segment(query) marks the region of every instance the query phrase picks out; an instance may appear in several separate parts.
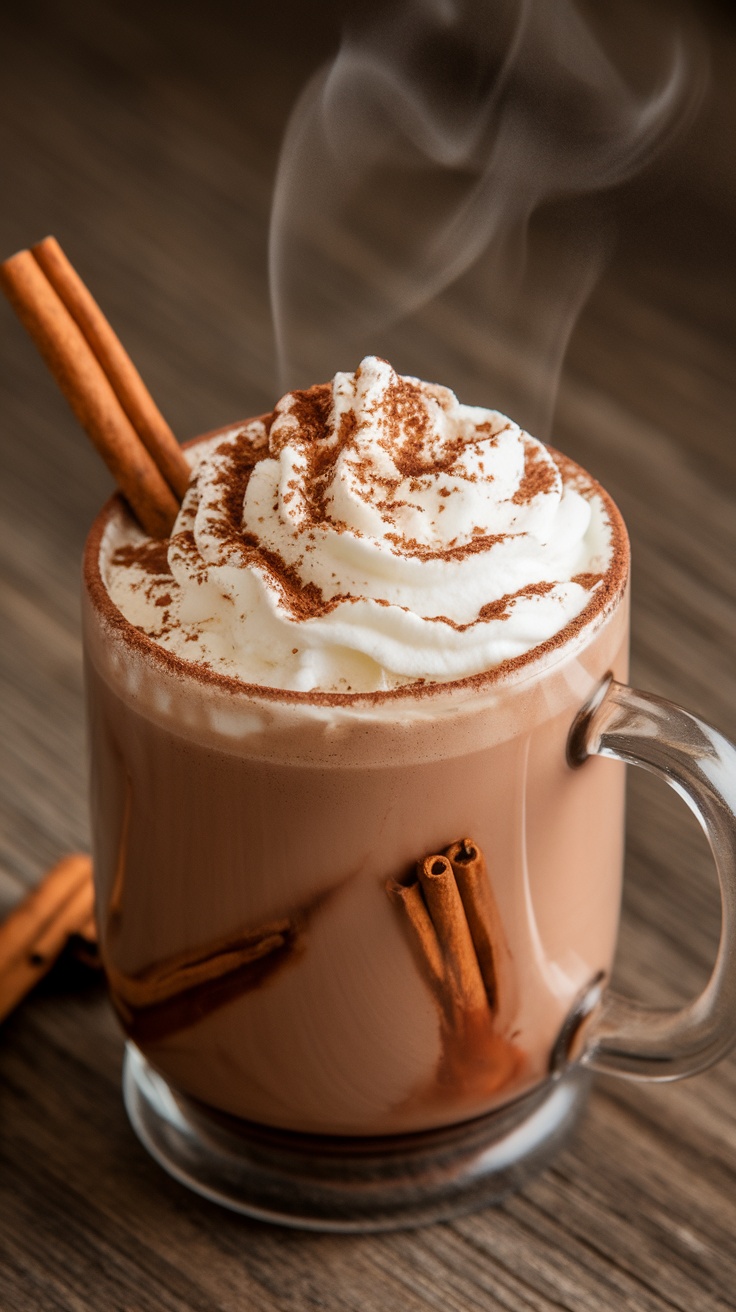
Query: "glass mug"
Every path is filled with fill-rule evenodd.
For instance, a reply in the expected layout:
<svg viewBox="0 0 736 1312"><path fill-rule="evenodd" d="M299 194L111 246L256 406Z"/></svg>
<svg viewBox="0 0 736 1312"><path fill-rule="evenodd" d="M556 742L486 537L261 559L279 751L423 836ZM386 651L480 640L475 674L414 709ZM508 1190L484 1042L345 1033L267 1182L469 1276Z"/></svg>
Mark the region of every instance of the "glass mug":
<svg viewBox="0 0 736 1312"><path fill-rule="evenodd" d="M723 1056L736 1038L735 832L736 750L713 729L667 701L627 688L629 546L620 514L603 491L613 530L614 558L591 606L536 658L520 658L476 678L381 694L292 693L249 685L182 662L133 628L110 600L103 579L110 532L124 508L114 496L93 525L85 552L83 618L90 746L93 848L101 949L113 1003L127 1035L123 1096L139 1139L167 1171L202 1194L251 1216L315 1229L366 1230L427 1222L497 1201L545 1166L570 1136L585 1106L592 1070L665 1080L700 1071ZM721 943L712 978L700 998L680 1011L652 1010L618 996L608 986L617 936L623 851L624 761L663 775L699 816L717 861L723 908Z"/></svg>

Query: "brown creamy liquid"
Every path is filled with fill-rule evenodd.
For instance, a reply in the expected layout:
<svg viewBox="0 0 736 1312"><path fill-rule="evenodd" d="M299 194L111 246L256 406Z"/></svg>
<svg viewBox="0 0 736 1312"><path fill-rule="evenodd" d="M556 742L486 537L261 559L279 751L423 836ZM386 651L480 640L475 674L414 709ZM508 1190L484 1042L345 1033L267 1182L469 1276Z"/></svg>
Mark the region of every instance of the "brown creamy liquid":
<svg viewBox="0 0 736 1312"><path fill-rule="evenodd" d="M610 973L617 930L623 843L623 766L597 757L575 771L566 766L565 746L573 717L608 671L626 679L629 612L626 591L562 648L510 678L406 697L336 699L334 706L218 682L161 657L112 611L88 551L85 617L95 866L102 945L115 1005L124 1027L155 1067L174 1085L215 1107L256 1122L310 1133L381 1135L452 1123L505 1103L545 1077L555 1039L577 996L598 972ZM388 883L411 881L417 861L469 835L484 857L497 922L492 1007L455 1023L423 966Z"/></svg>

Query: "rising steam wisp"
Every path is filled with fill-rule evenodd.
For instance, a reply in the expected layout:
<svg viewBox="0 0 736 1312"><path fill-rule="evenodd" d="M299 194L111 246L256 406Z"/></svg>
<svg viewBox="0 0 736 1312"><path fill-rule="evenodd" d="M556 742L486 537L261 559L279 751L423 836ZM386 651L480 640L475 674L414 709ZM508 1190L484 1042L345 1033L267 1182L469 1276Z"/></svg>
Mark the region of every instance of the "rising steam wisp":
<svg viewBox="0 0 736 1312"><path fill-rule="evenodd" d="M585 196L620 184L642 169L691 116L704 86L703 64L682 32L661 34L657 46L659 70L644 93L631 87L571 0L539 5L535 0L406 0L348 22L338 55L310 80L293 111L282 148L273 201L269 252L272 306L282 387L325 380L339 368L352 369L365 352L381 352L385 329L436 296L481 260L488 311L489 344L527 317L518 342L528 356L533 418L540 436L547 425L566 341L580 306L595 279L604 252L599 231L573 216L552 264L525 277L528 228L535 211L557 198ZM489 349L489 403L493 403L497 354Z"/></svg>

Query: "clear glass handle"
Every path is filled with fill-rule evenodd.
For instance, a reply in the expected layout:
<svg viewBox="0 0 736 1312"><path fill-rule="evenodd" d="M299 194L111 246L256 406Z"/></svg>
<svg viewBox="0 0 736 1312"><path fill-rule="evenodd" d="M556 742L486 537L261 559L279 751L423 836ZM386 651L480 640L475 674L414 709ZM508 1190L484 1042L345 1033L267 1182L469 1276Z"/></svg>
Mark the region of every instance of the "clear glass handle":
<svg viewBox="0 0 736 1312"><path fill-rule="evenodd" d="M593 1069L642 1079L671 1080L702 1071L723 1057L736 1041L736 748L712 727L669 701L616 683L611 677L574 722L568 743L569 764L579 767L592 753L639 765L662 777L681 795L698 818L713 852L720 884L722 921L719 949L711 978L699 998L679 1009L654 1009L620 996L596 979L572 1016L558 1042L553 1065L558 1069L571 1059L578 1059Z"/></svg>

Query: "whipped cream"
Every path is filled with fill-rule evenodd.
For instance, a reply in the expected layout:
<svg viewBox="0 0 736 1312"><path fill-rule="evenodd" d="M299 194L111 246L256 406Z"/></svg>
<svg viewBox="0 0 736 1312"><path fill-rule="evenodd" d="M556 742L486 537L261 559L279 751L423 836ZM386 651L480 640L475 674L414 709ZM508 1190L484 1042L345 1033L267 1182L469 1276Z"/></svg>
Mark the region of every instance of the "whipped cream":
<svg viewBox="0 0 736 1312"><path fill-rule="evenodd" d="M111 524L102 547L102 570L111 598L130 622L177 656L253 683L300 691L379 691L419 680L446 681L473 675L543 648L584 611L612 562L612 532L605 505L591 481L497 411L462 405L449 389L398 375L386 361L368 356L354 373L337 373L332 383L285 395L271 415L200 443L192 450L192 480L165 554L128 519Z"/></svg>

